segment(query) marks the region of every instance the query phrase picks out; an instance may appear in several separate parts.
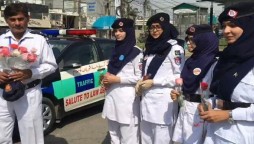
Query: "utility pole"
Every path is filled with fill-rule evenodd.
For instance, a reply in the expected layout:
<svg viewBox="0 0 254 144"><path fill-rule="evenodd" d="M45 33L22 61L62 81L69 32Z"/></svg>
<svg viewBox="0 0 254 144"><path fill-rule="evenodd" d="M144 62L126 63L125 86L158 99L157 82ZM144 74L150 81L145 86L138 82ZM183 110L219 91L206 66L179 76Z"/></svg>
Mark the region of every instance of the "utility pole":
<svg viewBox="0 0 254 144"><path fill-rule="evenodd" d="M108 0L106 4L106 13L109 17L110 15L110 10L111 4L111 0ZM110 27L108 27L108 36L111 40L112 33Z"/></svg>
<svg viewBox="0 0 254 144"><path fill-rule="evenodd" d="M146 13L146 9L148 2L147 0L144 0L143 9L143 31L145 35L146 30L145 29L145 21Z"/></svg>
<svg viewBox="0 0 254 144"><path fill-rule="evenodd" d="M210 25L212 28L213 24L213 1L211 1L210 14Z"/></svg>
<svg viewBox="0 0 254 144"><path fill-rule="evenodd" d="M81 28L81 2L82 1L78 0L78 5L77 3L78 7L77 5L78 9L79 10L77 10L79 18L78 19L78 26L80 30Z"/></svg>
<svg viewBox="0 0 254 144"><path fill-rule="evenodd" d="M111 1L112 0L108 0L106 4L105 14L109 16L110 15Z"/></svg>

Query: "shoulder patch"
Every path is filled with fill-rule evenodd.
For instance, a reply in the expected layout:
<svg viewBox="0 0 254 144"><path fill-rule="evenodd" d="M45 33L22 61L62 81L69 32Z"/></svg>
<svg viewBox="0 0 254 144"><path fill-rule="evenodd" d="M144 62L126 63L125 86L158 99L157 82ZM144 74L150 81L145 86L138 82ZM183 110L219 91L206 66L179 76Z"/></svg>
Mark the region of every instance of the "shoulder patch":
<svg viewBox="0 0 254 144"><path fill-rule="evenodd" d="M182 60L181 61L181 57L180 56L176 56L175 58L174 56L174 60L176 65L180 65Z"/></svg>
<svg viewBox="0 0 254 144"><path fill-rule="evenodd" d="M28 31L32 34L37 34L42 36L46 38L47 38L47 35L39 31L31 30L32 31Z"/></svg>
<svg viewBox="0 0 254 144"><path fill-rule="evenodd" d="M32 34L37 34L43 36L46 40L47 44L50 46L51 45L48 40L49 40L47 35L39 31L32 30L28 31Z"/></svg>
<svg viewBox="0 0 254 144"><path fill-rule="evenodd" d="M180 50L175 50L175 56L180 56L181 55Z"/></svg>

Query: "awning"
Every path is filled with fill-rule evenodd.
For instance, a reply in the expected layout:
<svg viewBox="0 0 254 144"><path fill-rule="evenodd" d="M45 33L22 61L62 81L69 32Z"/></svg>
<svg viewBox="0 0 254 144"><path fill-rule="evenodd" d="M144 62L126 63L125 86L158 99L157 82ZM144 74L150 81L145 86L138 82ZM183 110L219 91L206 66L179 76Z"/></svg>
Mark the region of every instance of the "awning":
<svg viewBox="0 0 254 144"><path fill-rule="evenodd" d="M93 23L92 28L97 29L106 29L104 30L108 29L111 29L111 25L112 25L116 18L115 16L102 16L100 17Z"/></svg>

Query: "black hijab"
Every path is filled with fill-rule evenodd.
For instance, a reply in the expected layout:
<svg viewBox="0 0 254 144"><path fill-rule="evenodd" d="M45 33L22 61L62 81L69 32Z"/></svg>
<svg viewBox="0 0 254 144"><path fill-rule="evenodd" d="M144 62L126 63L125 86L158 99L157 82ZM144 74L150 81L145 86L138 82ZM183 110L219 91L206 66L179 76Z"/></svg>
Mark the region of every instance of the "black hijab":
<svg viewBox="0 0 254 144"><path fill-rule="evenodd" d="M154 23L159 23L161 26L163 30L163 32L160 36L160 37L155 39L149 34L145 44L145 54L149 55L150 54L160 54L164 52L170 45L167 41L170 39L176 39L179 34L177 30L173 25L169 23L169 15L165 13L158 13L150 18L147 22L147 26L150 27Z"/></svg>
<svg viewBox="0 0 254 144"><path fill-rule="evenodd" d="M224 10L219 17L219 20L221 24L226 21L230 21L232 22L243 30L242 34L237 40L237 41L227 46L222 53L218 62L214 70L214 76L211 85L210 90L220 98L229 101L231 100L231 96L233 91L237 85L241 80L254 66L254 27L253 29L254 21L254 2L241 2L243 3L236 4L229 7Z"/></svg>
<svg viewBox="0 0 254 144"><path fill-rule="evenodd" d="M149 76L149 79L153 79L158 70L162 63L163 62L170 51L172 46L168 41L173 38L176 38L178 35L179 34L175 27L171 24L169 22L169 15L165 13L158 13L150 18L147 22L147 26L150 27L154 23L158 23L162 26L161 27L163 30L162 34L157 38L156 39L151 36L149 32L149 34L145 45L144 59L142 71L142 75ZM146 56L151 55L149 54L154 54L155 56L152 60L148 67L146 74L145 75Z"/></svg>
<svg viewBox="0 0 254 144"><path fill-rule="evenodd" d="M185 64L181 73L181 77L183 78L183 93L188 94L193 94L196 92L200 85L200 83L205 76L207 72L208 72L211 66L216 60L215 56L216 56L219 51L218 47L219 41L216 35L212 32L212 28L208 25L194 25L187 29L186 34L192 35L193 36L192 41L196 44L196 48L193 50L193 54L186 60ZM197 69L201 70L199 74L195 74L193 70Z"/></svg>
<svg viewBox="0 0 254 144"><path fill-rule="evenodd" d="M129 62L135 58L141 51L137 48L135 47L136 43L135 33L134 22L133 20L125 18L119 18L121 19L117 19L112 25L112 28L116 29L121 28L122 28L125 33L126 31L126 36L124 40L120 41L116 41L115 47L112 51L112 56L110 60L109 61L108 68L108 72L115 75Z"/></svg>

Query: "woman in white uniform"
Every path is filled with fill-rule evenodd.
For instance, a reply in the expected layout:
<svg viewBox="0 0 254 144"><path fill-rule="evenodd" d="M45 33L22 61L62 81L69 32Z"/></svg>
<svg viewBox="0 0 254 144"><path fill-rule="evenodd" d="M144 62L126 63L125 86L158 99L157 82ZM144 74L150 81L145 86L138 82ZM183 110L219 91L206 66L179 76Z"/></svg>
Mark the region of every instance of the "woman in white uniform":
<svg viewBox="0 0 254 144"><path fill-rule="evenodd" d="M200 88L200 83L205 82L210 85L212 74L212 72L217 60L216 57L219 51L218 47L219 41L215 34L213 32L211 26L206 24L200 25L193 25L189 27L186 31L187 36L186 39L188 50L192 54L186 61L183 69L181 73L181 77L183 80L182 90L184 97L183 105L180 109L176 125L174 130L173 141L175 142L187 144L202 144L203 142L206 128L203 120L199 118L198 106L201 102L201 96L202 92ZM181 94L177 91L172 89L171 93L171 97L173 100L177 100ZM209 92L207 92L205 99L209 99Z"/></svg>
<svg viewBox="0 0 254 144"><path fill-rule="evenodd" d="M108 127L111 139L111 144L139 144L138 122L139 112L139 97L135 97L135 85L141 76L141 60L143 56L140 49L135 46L136 44L134 24L134 20L123 18L116 20L112 25L112 26L116 40L116 45L112 52L112 56L109 61L108 68L108 72L103 78L102 82L107 88L106 92L106 96L103 110L102 115L103 118L107 118L108 122Z"/></svg>
<svg viewBox="0 0 254 144"><path fill-rule="evenodd" d="M220 14L219 19L220 23L222 24L224 36L228 43L228 46L224 49L214 70L213 78L210 89L216 96L216 98L212 106L215 108L208 111L203 111L202 106L199 107L201 118L209 122L207 135L205 143L224 144L253 144L254 140L254 63L254 27L253 29L254 21L254 2L240 2L242 3L235 4L228 7Z"/></svg>
<svg viewBox="0 0 254 144"><path fill-rule="evenodd" d="M158 13L150 18L147 22L147 25L149 29L149 35L146 42L145 47L144 58L142 67L142 71L143 79L137 83L136 88L140 93L142 90L141 113L141 136L142 144L169 144L171 141L173 129L174 120L174 116L177 112L177 103L175 105L170 97L170 92L175 85L175 79L180 77L180 73L184 62L184 51L182 47L178 45L176 40L174 40L178 34L174 26L169 23L169 15L165 13Z"/></svg>

